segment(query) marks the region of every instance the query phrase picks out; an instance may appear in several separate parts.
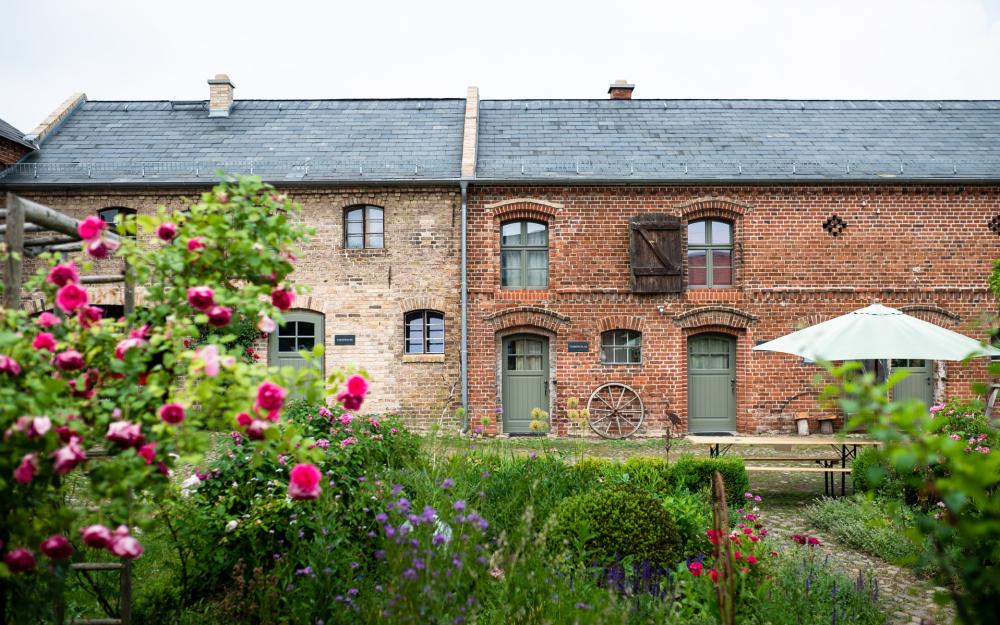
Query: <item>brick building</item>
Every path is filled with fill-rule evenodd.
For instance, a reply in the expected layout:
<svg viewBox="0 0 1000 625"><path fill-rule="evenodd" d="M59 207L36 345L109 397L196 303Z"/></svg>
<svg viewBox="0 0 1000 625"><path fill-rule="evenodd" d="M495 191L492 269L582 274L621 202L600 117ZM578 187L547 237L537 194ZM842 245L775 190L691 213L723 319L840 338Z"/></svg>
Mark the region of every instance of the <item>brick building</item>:
<svg viewBox="0 0 1000 625"><path fill-rule="evenodd" d="M35 149L35 145L30 141L25 138L24 134L0 118L0 170L15 164Z"/></svg>
<svg viewBox="0 0 1000 625"><path fill-rule="evenodd" d="M632 100L632 85L614 83L606 100L481 100L473 87L464 100L234 101L228 77L210 81L210 99L197 102L67 102L33 134L40 148L4 172L0 185L78 216L111 207L147 211L162 203L174 207L210 183L214 169L255 173L292 194L318 235L302 252L296 279L313 289L288 327L270 341L270 361L295 364L292 346L324 339L328 366L359 364L373 373L375 409L403 412L424 428L448 407L466 404L473 425L486 417L493 432L526 433L534 406L549 411L557 434L586 432L566 420L566 400L576 396L584 405L606 383L619 385L591 401L642 403L645 419L637 434L658 434L672 412L692 431L789 431L798 412L819 415L812 379L820 369L791 355L751 352L753 345L880 300L929 321L986 339L996 305L985 281L1000 250L1000 102L925 102ZM984 363L893 362L913 373L902 393L930 400L968 393L968 382L986 377ZM463 344L467 349L465 384L461 385ZM111 305L121 296L111 288L103 295Z"/></svg>

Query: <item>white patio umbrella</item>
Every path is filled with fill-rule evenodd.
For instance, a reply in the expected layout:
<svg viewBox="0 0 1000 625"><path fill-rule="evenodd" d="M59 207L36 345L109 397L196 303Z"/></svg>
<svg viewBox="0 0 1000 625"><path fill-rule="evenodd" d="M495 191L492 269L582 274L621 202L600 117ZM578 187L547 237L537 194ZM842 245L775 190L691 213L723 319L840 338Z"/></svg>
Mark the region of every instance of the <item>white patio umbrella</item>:
<svg viewBox="0 0 1000 625"><path fill-rule="evenodd" d="M849 360L918 359L960 361L970 357L1000 356L1000 350L963 335L879 304L869 306L756 346L753 350L789 353L813 360L842 361Z"/></svg>

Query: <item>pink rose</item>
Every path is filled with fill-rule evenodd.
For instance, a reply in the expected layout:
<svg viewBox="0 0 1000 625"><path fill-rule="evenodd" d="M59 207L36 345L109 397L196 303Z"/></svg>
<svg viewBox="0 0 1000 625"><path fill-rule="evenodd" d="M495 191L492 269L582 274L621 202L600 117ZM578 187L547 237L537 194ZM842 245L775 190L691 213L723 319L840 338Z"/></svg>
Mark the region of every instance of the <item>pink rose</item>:
<svg viewBox="0 0 1000 625"><path fill-rule="evenodd" d="M35 438L43 436L51 429L51 419L46 416L42 416L38 417L35 417L30 420L30 425L27 430L27 438Z"/></svg>
<svg viewBox="0 0 1000 625"><path fill-rule="evenodd" d="M217 377L222 367L232 367L235 363L235 358L231 356L220 356L217 345L211 344L195 351L195 359L200 362L195 362L194 370L204 370L206 376L211 377Z"/></svg>
<svg viewBox="0 0 1000 625"><path fill-rule="evenodd" d="M293 499L308 500L313 500L318 498L321 492L320 482L321 478L321 472L315 465L308 463L298 464L290 471L289 478L288 493Z"/></svg>
<svg viewBox="0 0 1000 625"><path fill-rule="evenodd" d="M189 252L193 252L197 250L201 249L205 247L202 237L193 237L188 241L187 248Z"/></svg>
<svg viewBox="0 0 1000 625"><path fill-rule="evenodd" d="M29 550L25 548L18 548L12 550L5 554L3 560L12 574L18 574L29 571L34 569L36 565L34 554Z"/></svg>
<svg viewBox="0 0 1000 625"><path fill-rule="evenodd" d="M241 427L245 427L249 426L252 422L251 417L246 412L242 412L237 415L235 419L237 424Z"/></svg>
<svg viewBox="0 0 1000 625"><path fill-rule="evenodd" d="M51 454L54 461L54 469L57 474L63 475L70 472L78 465L87 459L86 453L78 443L78 439L74 436L67 444Z"/></svg>
<svg viewBox="0 0 1000 625"><path fill-rule="evenodd" d="M112 533L111 542L109 548L114 555L125 558L134 560L141 556L144 550L139 541L129 534L129 529L126 525L121 525Z"/></svg>
<svg viewBox="0 0 1000 625"><path fill-rule="evenodd" d="M199 310L204 311L215 305L214 296L214 291L209 287L205 286L203 287L189 287L187 294L188 302L193 307Z"/></svg>
<svg viewBox="0 0 1000 625"><path fill-rule="evenodd" d="M342 425L349 425L353 422L353 418L350 414L344 413L338 419Z"/></svg>
<svg viewBox="0 0 1000 625"><path fill-rule="evenodd" d="M96 524L80 529L81 537L84 543L89 547L96 549L101 549L106 548L112 543L112 533L108 528L102 525Z"/></svg>
<svg viewBox="0 0 1000 625"><path fill-rule="evenodd" d="M367 394L368 390L368 383L366 379L359 375L353 375L347 380L346 385L347 390L350 394L358 396L363 396Z"/></svg>
<svg viewBox="0 0 1000 625"><path fill-rule="evenodd" d="M72 555L74 550L70 542L65 536L59 535L52 535L42 542L40 546L41 551L49 558L53 560L60 560L69 559Z"/></svg>
<svg viewBox="0 0 1000 625"><path fill-rule="evenodd" d="M104 311L100 307L85 305L78 310L78 318L81 324L85 328L90 328L95 323L99 321L103 318Z"/></svg>
<svg viewBox="0 0 1000 625"><path fill-rule="evenodd" d="M66 314L70 314L88 302L88 295L86 290L75 284L70 283L60 288L57 293L56 298L56 305Z"/></svg>
<svg viewBox="0 0 1000 625"><path fill-rule="evenodd" d="M21 462L14 472L14 478L18 483L27 484L32 481L38 468L38 463L36 454L27 454L22 458Z"/></svg>
<svg viewBox="0 0 1000 625"><path fill-rule="evenodd" d="M21 368L17 361L10 357L5 355L0 355L0 372L5 373L9 375L16 376L21 373Z"/></svg>
<svg viewBox="0 0 1000 625"><path fill-rule="evenodd" d="M79 223L77 228L80 238L88 242L99 237L106 227L105 222L99 217L91 215L87 217Z"/></svg>
<svg viewBox="0 0 1000 625"><path fill-rule="evenodd" d="M264 381L258 388L257 397L255 405L255 409L261 409L268 412L270 417L274 420L278 412L282 407L287 394L287 390L269 381Z"/></svg>
<svg viewBox="0 0 1000 625"><path fill-rule="evenodd" d="M144 441L140 426L128 421L121 420L110 423L105 439L117 443L125 447L133 447L141 445Z"/></svg>
<svg viewBox="0 0 1000 625"><path fill-rule="evenodd" d="M46 332L40 332L33 340L32 345L34 349L39 350L48 350L46 351L54 352L56 348L56 341L53 334Z"/></svg>
<svg viewBox="0 0 1000 625"><path fill-rule="evenodd" d="M75 350L66 350L56 355L54 361L57 368L64 371L75 371L83 368L85 364L82 354Z"/></svg>
<svg viewBox="0 0 1000 625"><path fill-rule="evenodd" d="M147 443L139 448L137 451L137 455L143 458L148 466L153 463L155 456L155 443Z"/></svg>
<svg viewBox="0 0 1000 625"><path fill-rule="evenodd" d="M257 326L260 331L265 334L270 334L274 332L276 328L276 324L274 320L267 316L262 314Z"/></svg>
<svg viewBox="0 0 1000 625"><path fill-rule="evenodd" d="M99 259L105 258L118 249L119 245L120 244L116 241L100 238L90 242L86 248L86 253L92 257Z"/></svg>
<svg viewBox="0 0 1000 625"><path fill-rule="evenodd" d="M126 338L117 343L114 353L116 359L120 360L124 360L126 354L130 349L141 347L147 343L144 339L138 338Z"/></svg>
<svg viewBox="0 0 1000 625"><path fill-rule="evenodd" d="M232 316L232 310L228 307L216 305L206 311L209 318L209 324L215 327L224 327L230 323Z"/></svg>
<svg viewBox="0 0 1000 625"><path fill-rule="evenodd" d="M70 283L74 283L79 281L79 273L75 263L70 262L63 264L57 264L50 269L47 279L48 282L60 287Z"/></svg>
<svg viewBox="0 0 1000 625"><path fill-rule="evenodd" d="M263 440L265 436L265 432L271 426L268 422L263 420L253 419L247 428L247 435L252 440Z"/></svg>
<svg viewBox="0 0 1000 625"><path fill-rule="evenodd" d="M46 328L60 324L61 320L55 315L47 311L40 314L36 320L36 323L40 326Z"/></svg>
<svg viewBox="0 0 1000 625"><path fill-rule="evenodd" d="M177 235L177 225L171 222L166 222L161 224L157 227L156 234L159 239L165 241L171 241Z"/></svg>
<svg viewBox="0 0 1000 625"><path fill-rule="evenodd" d="M294 293L288 290L280 289L275 289L271 295L272 304L280 310L285 311L290 308L294 300Z"/></svg>
<svg viewBox="0 0 1000 625"><path fill-rule="evenodd" d="M185 417L185 411L184 407L176 403L168 403L161 407L158 414L164 422L176 425L184 421Z"/></svg>

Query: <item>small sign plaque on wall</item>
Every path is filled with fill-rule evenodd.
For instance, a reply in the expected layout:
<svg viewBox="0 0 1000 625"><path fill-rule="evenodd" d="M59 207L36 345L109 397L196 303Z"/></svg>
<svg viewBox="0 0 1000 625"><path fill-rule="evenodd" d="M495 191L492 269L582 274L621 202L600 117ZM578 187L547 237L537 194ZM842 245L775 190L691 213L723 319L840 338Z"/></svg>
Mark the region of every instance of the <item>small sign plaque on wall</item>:
<svg viewBox="0 0 1000 625"><path fill-rule="evenodd" d="M334 340L334 344L337 346L352 346L356 344L355 335L335 335Z"/></svg>
<svg viewBox="0 0 1000 625"><path fill-rule="evenodd" d="M574 353L578 353L589 352L589 341L568 341L568 352Z"/></svg>

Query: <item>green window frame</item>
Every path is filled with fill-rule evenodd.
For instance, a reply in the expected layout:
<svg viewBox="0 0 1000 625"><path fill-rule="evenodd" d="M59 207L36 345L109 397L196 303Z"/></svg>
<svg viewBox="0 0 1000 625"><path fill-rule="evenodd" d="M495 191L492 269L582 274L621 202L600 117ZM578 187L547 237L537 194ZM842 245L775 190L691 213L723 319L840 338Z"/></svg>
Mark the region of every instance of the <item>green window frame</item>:
<svg viewBox="0 0 1000 625"><path fill-rule="evenodd" d="M712 219L705 219L690 222L687 227L687 252L688 286L692 288L730 288L734 287L733 250L733 224L727 221Z"/></svg>
<svg viewBox="0 0 1000 625"><path fill-rule="evenodd" d="M641 364L641 345L642 335L638 331L622 329L616 329L603 332L601 336L601 360L603 364Z"/></svg>
<svg viewBox="0 0 1000 625"><path fill-rule="evenodd" d="M518 220L501 224L500 267L501 289L548 289L548 225L543 222L531 220Z"/></svg>
<svg viewBox="0 0 1000 625"><path fill-rule="evenodd" d="M344 248L349 249L384 249L384 208L371 205L347 207L344 212Z"/></svg>
<svg viewBox="0 0 1000 625"><path fill-rule="evenodd" d="M445 334L444 316L443 312L432 310L419 310L406 313L404 317L404 354L444 354L444 338Z"/></svg>

